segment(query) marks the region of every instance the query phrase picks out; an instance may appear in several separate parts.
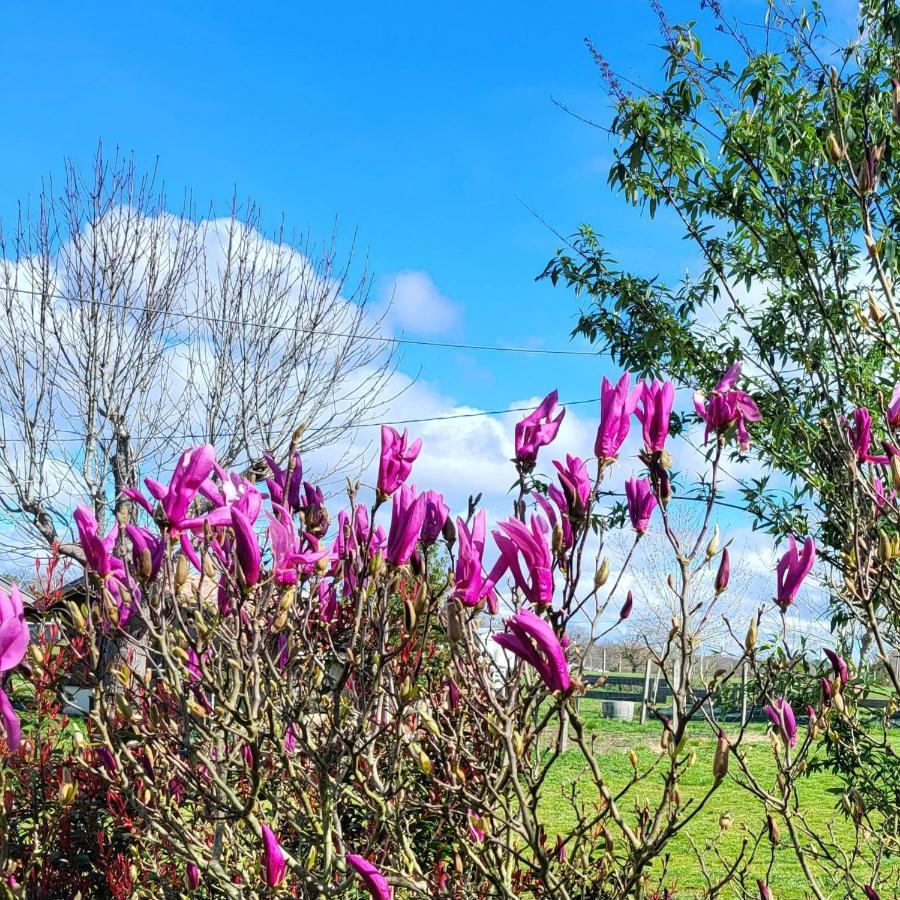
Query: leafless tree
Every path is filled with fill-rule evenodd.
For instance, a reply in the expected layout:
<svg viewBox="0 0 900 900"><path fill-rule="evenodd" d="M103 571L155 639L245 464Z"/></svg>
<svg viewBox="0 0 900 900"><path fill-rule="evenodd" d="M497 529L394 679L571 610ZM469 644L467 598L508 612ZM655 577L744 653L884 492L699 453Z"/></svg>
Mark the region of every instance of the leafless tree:
<svg viewBox="0 0 900 900"><path fill-rule="evenodd" d="M36 201L22 204L16 224L0 236L0 334L4 347L0 367L0 499L10 541L26 554L61 540L62 551L77 557L80 548L65 542L64 524L75 502L88 502L101 522L110 508L123 509L122 487L135 485L141 473L163 471L181 447L212 442L224 467L252 467L264 449L284 449L297 426L306 422L303 450L320 450L341 441L342 454L355 445L346 438L367 418L377 419L377 404L393 368L393 347L380 338L380 320L368 304L370 283L366 273L352 279L353 249L340 257L334 235L320 247L307 238L293 243L283 226L268 238L262 233L258 208L234 203L226 217L198 216L189 198L172 214L153 171L141 175L131 159L98 155L88 172L68 163L61 187L47 181ZM348 463L348 457L327 455L336 469Z"/></svg>
<svg viewBox="0 0 900 900"><path fill-rule="evenodd" d="M651 529L641 540L633 556L631 574L633 580L634 606L629 625L615 640L646 650L650 647L657 652L666 644L674 619L679 613L676 597L667 586L669 577L674 572L667 539L660 529ZM718 554L698 572L693 592L695 605L703 601L702 613L694 615L686 627L698 650L715 651L730 643L725 618L745 629L750 616L742 611L753 577L741 563L742 547L730 544L731 574L727 590L712 605L706 602L715 594L714 581L720 558ZM667 514L680 534L688 535L687 542L695 539L703 524L703 503L673 503ZM727 530L723 530L720 550L730 542ZM624 556L630 543L623 539L618 555Z"/></svg>

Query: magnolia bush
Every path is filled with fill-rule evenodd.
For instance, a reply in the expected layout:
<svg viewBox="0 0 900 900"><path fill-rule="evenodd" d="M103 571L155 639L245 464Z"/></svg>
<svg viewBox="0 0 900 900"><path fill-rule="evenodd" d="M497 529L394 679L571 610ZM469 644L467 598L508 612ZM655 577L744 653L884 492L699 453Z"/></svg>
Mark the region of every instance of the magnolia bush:
<svg viewBox="0 0 900 900"><path fill-rule="evenodd" d="M25 814L51 799L71 811L104 796L104 819L127 883L115 896L459 898L514 897L561 898L674 897L678 885L666 872L669 844L691 840L686 830L725 783L740 787L756 817L731 856L716 845L729 820L694 846L703 896L777 897L779 886L770 876L778 845L794 854L810 896L890 896L896 823L870 811L863 791L849 786L832 817L850 823L856 837L846 842L800 801L799 784L828 752L859 753L866 740L890 753L887 712L880 737L858 714L864 685L842 657L829 648L823 661L790 650L786 615L817 559L813 540L790 537L774 575L772 599L733 640L733 666L700 679L697 631L728 589L731 570L727 539L714 524L721 458L732 441L745 450L760 414L735 363L695 406L706 425L709 466L702 528L690 536L677 533L669 514L678 483L668 443L675 392L671 383L604 380L594 458L559 455L541 475L565 414L554 391L515 428L516 485L510 518L490 525L476 499L455 519L441 496L411 484L422 443L384 426L375 493L350 483L343 504L327 504L322 490L303 480L298 433L282 459L268 456L265 486L221 468L210 445L185 450L166 485L146 478L146 493L128 489L131 510L105 536L92 510L80 506L73 515L87 563L90 604L70 603L71 635L43 633L31 652L20 593L0 593L0 668L25 699L22 720L5 692L0 697L8 769L43 753L28 694L64 651L96 669L114 644L114 677L99 680L86 726L63 749L72 759L34 799L7 777L4 816L13 838L0 846L6 889L14 896L49 896ZM625 482L625 510L635 546L651 528L664 534L671 551L670 590L678 610L657 663L672 691L671 716L654 712L659 741L648 763L632 752L630 778L614 782L585 722L583 653L567 635L590 621L592 638L624 626L634 607L624 568L614 572L603 549L617 512L601 505L635 419L643 432L639 469ZM746 761L747 725L724 725L716 706L730 679L747 664L769 721L774 777L762 778ZM861 468L898 464L869 455L871 420L858 412L849 421ZM883 577L891 551L859 558L860 590ZM563 785L564 823L548 814L547 802L561 800L551 775L563 761L576 778ZM867 480L874 495L860 522L896 500ZM705 734L716 743L711 765L699 762L695 743Z"/></svg>

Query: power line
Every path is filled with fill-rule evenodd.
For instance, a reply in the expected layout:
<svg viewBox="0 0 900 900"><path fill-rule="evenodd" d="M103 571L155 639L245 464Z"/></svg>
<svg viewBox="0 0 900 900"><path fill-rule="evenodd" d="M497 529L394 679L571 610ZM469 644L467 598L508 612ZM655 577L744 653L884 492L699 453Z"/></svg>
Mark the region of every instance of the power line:
<svg viewBox="0 0 900 900"><path fill-rule="evenodd" d="M383 425L391 426L449 421L461 419L491 416L522 412L533 412L534 406L524 406L493 410L477 411L439 416L402 419L390 421L364 422L351 426L348 430L359 428L379 428ZM158 437L162 440L206 440L206 435L191 432L187 433L167 433ZM560 402L559 406L566 407L599 402L597 397L566 402ZM65 443L76 444L84 443L85 438L72 436L49 441L53 444ZM245 432L218 432L215 438L241 437ZM0 438L0 443L25 443L23 438ZM129 435L132 440L150 440L142 435ZM69 435L75 435L74 431L64 432Z"/></svg>
<svg viewBox="0 0 900 900"><path fill-rule="evenodd" d="M157 313L184 319L211 322L235 326L250 327L337 338L379 342L394 345L403 345L482 352L492 352L514 354L584 357L598 357L595 351L582 351L557 348L533 348L502 345L473 344L447 341L433 341L409 338L398 338L375 334L358 334L253 321L227 318L183 311L167 310L150 310ZM110 300L90 299L52 292L52 296L82 304L90 304L140 313L149 311L144 307ZM10 286L3 286L0 291L4 291L35 296L44 296L49 293Z"/></svg>

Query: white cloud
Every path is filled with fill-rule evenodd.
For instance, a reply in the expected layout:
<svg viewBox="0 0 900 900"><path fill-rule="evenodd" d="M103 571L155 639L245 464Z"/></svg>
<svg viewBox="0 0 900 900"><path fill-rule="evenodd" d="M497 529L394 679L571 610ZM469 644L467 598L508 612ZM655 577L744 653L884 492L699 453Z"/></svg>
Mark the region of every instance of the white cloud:
<svg viewBox="0 0 900 900"><path fill-rule="evenodd" d="M426 271L406 269L385 280L381 290L382 301L387 309L387 322L399 330L421 335L434 335L444 333L454 328L461 319L461 311L458 305L442 293L430 275Z"/></svg>

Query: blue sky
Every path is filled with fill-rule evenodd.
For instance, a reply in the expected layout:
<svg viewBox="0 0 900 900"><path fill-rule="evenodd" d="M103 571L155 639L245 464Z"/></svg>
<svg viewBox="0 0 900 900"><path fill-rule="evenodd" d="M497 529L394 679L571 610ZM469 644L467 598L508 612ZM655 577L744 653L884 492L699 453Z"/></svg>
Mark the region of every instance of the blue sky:
<svg viewBox="0 0 900 900"><path fill-rule="evenodd" d="M677 272L684 245L652 236L604 187L610 151L605 137L561 112L550 100L555 97L588 116L608 116L606 99L582 39L589 34L617 65L654 75L659 67L651 46L659 40L653 15L645 3L573 2L556 6L534 3L393 4L268 4L264 13L251 4L121 4L113 15L99 5L38 4L7 10L1 43L6 137L0 149L0 212L8 217L14 201L38 190L41 177L59 171L63 155L88 162L98 140L135 153L140 164L157 158L173 199L189 186L201 205L213 200L223 209L234 188L257 199L267 219L326 236L335 217L345 238L356 229L380 288L389 275L407 269L426 271L441 294L452 301L458 313L444 336L468 342L566 346L576 306L571 294L532 283L558 242L526 209L525 203L565 234L589 220L606 232L624 260L641 264L653 239L653 264ZM601 367L594 361L410 352L404 366L462 401L494 408L558 385L567 398L595 393ZM693 13L696 3L672 3L675 12Z"/></svg>

